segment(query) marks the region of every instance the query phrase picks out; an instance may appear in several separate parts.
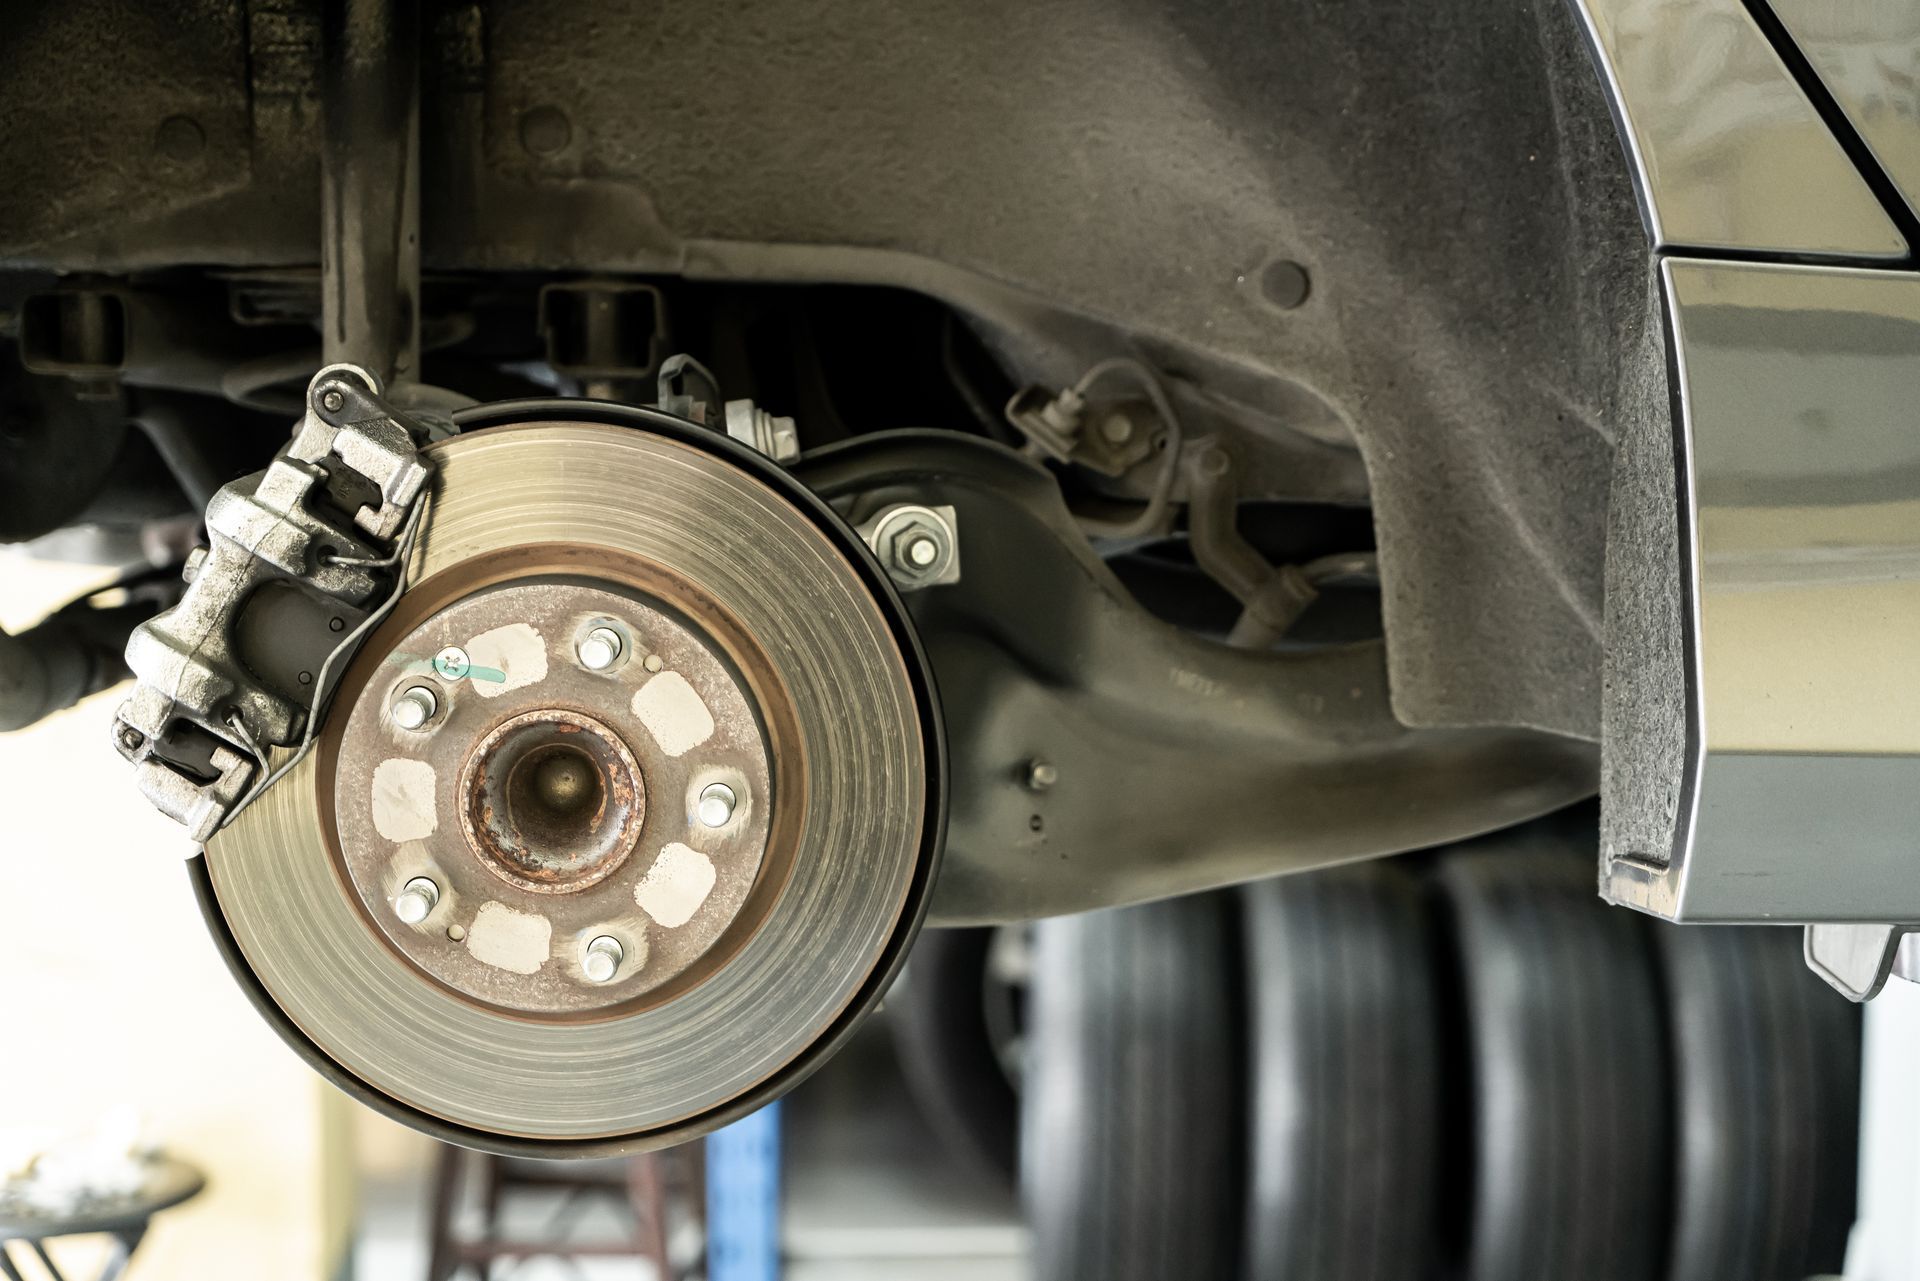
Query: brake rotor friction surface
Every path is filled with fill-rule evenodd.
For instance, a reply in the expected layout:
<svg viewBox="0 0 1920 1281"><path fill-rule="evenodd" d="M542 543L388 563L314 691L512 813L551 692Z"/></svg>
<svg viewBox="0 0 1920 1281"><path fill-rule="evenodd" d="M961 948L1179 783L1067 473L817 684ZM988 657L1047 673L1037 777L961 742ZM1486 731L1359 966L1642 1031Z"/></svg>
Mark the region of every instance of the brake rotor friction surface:
<svg viewBox="0 0 1920 1281"><path fill-rule="evenodd" d="M207 846L216 902L249 969L292 1024L349 1075L404 1106L471 1131L538 1140L673 1139L794 1065L840 1021L911 925L926 878L929 754L914 682L885 605L812 517L741 466L660 435L600 425L540 421L461 436L434 447L439 469L407 596L348 673L320 747ZM510 664L471 663L504 674L496 697L434 677L446 698L423 742L449 731L447 755L527 713L581 715L630 750L640 777L637 842L606 870L541 856L492 868L462 828L460 773L418 791L391 835L355 833L376 802L365 759L416 760L377 712L420 671L418 641L464 634L447 615L519 594L550 675L518 686ZM519 942L510 959L532 974L481 967L445 933L451 924L470 938L486 902L549 919L548 946ZM713 887L681 925L671 907L652 917L638 886L673 844L696 849L714 864ZM717 728L710 754L637 715L634 698L670 670L699 691ZM418 934L391 917L396 882L419 858L466 860ZM581 982L574 949L610 922L638 931L645 960L606 986ZM637 642L617 670L593 676L614 698L580 693L593 684L573 660L577 628L591 616L618 619ZM697 789L713 771L742 783L735 848L695 829ZM513 868L580 882L559 892L514 883ZM618 773L617 752L594 759Z"/></svg>

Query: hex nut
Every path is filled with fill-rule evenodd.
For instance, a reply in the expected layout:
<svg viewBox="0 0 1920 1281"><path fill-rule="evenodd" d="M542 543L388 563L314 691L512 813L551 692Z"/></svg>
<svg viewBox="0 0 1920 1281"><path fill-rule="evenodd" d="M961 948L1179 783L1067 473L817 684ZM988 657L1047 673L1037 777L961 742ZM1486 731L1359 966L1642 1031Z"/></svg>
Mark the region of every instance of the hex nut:
<svg viewBox="0 0 1920 1281"><path fill-rule="evenodd" d="M916 519L901 523L887 541L887 569L896 576L916 580L928 575L930 567L938 561L944 548L944 531ZM930 546L934 555L923 560L917 553L920 549Z"/></svg>
<svg viewBox="0 0 1920 1281"><path fill-rule="evenodd" d="M956 582L960 579L957 541L952 508L902 503L884 509L860 527L860 531L897 587L906 590Z"/></svg>

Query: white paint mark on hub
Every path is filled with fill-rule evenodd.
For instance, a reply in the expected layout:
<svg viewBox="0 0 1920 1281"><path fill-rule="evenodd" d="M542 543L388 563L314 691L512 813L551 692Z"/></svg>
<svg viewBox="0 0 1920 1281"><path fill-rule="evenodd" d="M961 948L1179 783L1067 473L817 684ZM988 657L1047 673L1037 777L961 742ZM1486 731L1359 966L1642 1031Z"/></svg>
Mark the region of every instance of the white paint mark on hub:
<svg viewBox="0 0 1920 1281"><path fill-rule="evenodd" d="M405 758L391 758L381 762L374 771L371 786L371 817L376 830L387 839L398 843L422 839L433 834L437 827L434 796L436 779L435 770L429 762Z"/></svg>
<svg viewBox="0 0 1920 1281"><path fill-rule="evenodd" d="M666 671L654 676L641 687L632 700L632 709L668 756L677 757L707 741L714 733L715 723L709 710L699 694L678 672Z"/></svg>
<svg viewBox="0 0 1920 1281"><path fill-rule="evenodd" d="M536 914L523 912L491 900L480 907L467 933L466 944L471 954L485 965L529 976L539 970L550 957L552 926L549 918Z"/></svg>
<svg viewBox="0 0 1920 1281"><path fill-rule="evenodd" d="M539 631L528 623L514 623L487 631L468 641L465 648L470 664L470 685L482 697L490 698L543 681L548 674L548 660L545 642Z"/></svg>
<svg viewBox="0 0 1920 1281"><path fill-rule="evenodd" d="M670 928L686 924L706 900L715 883L716 871L706 854L679 843L671 843L664 847L635 890L636 903L659 925Z"/></svg>

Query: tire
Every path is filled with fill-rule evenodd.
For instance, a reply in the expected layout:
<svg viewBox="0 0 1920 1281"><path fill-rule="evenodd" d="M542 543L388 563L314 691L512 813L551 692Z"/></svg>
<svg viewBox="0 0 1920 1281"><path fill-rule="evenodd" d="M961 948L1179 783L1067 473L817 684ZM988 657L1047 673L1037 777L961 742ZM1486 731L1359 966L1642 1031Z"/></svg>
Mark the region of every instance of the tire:
<svg viewBox="0 0 1920 1281"><path fill-rule="evenodd" d="M1243 1129L1236 983L1238 964L1228 895L1210 894L1039 922L1036 928L1027 1059L1021 1096L1023 1195L1032 1232L1035 1281L1226 1281L1236 1265L1242 1182L1239 1137Z"/></svg>
<svg viewBox="0 0 1920 1281"><path fill-rule="evenodd" d="M992 928L929 928L922 931L886 1004L900 1068L920 1110L949 1150L961 1153L1010 1187L1016 1180L1019 1109L1016 1093L996 1055L984 1005Z"/></svg>
<svg viewBox="0 0 1920 1281"><path fill-rule="evenodd" d="M1590 843L1547 823L1474 846L1440 860L1439 884L1449 920L1466 1018L1465 1074L1470 1099L1474 1188L1463 1274L1470 1281L1648 1281L1660 1275L1666 1249L1670 1179L1664 1028L1648 921L1623 910L1606 908L1596 897Z"/></svg>
<svg viewBox="0 0 1920 1281"><path fill-rule="evenodd" d="M1809 973L1802 959L1801 930L1775 927L1676 927L1659 929L1671 1013L1677 1106L1678 1181L1670 1281L1800 1281L1811 1274L1840 1272L1855 1208L1861 1054L1860 1010Z"/></svg>
<svg viewBox="0 0 1920 1281"><path fill-rule="evenodd" d="M1246 1270L1249 1281L1416 1281L1430 1274L1439 1173L1440 1053L1431 932L1418 885L1395 865L1370 864L1259 882L1242 891L1249 1013L1251 1124Z"/></svg>

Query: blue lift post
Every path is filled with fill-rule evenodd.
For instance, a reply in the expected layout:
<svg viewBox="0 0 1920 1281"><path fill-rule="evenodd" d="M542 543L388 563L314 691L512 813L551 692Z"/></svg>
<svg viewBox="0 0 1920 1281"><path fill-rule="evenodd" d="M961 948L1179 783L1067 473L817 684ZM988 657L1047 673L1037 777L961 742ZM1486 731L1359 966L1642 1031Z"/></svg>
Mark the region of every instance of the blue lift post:
<svg viewBox="0 0 1920 1281"><path fill-rule="evenodd" d="M707 1230L707 1281L777 1281L781 1273L780 1218L780 1105L777 1101L714 1133L706 1138Z"/></svg>

